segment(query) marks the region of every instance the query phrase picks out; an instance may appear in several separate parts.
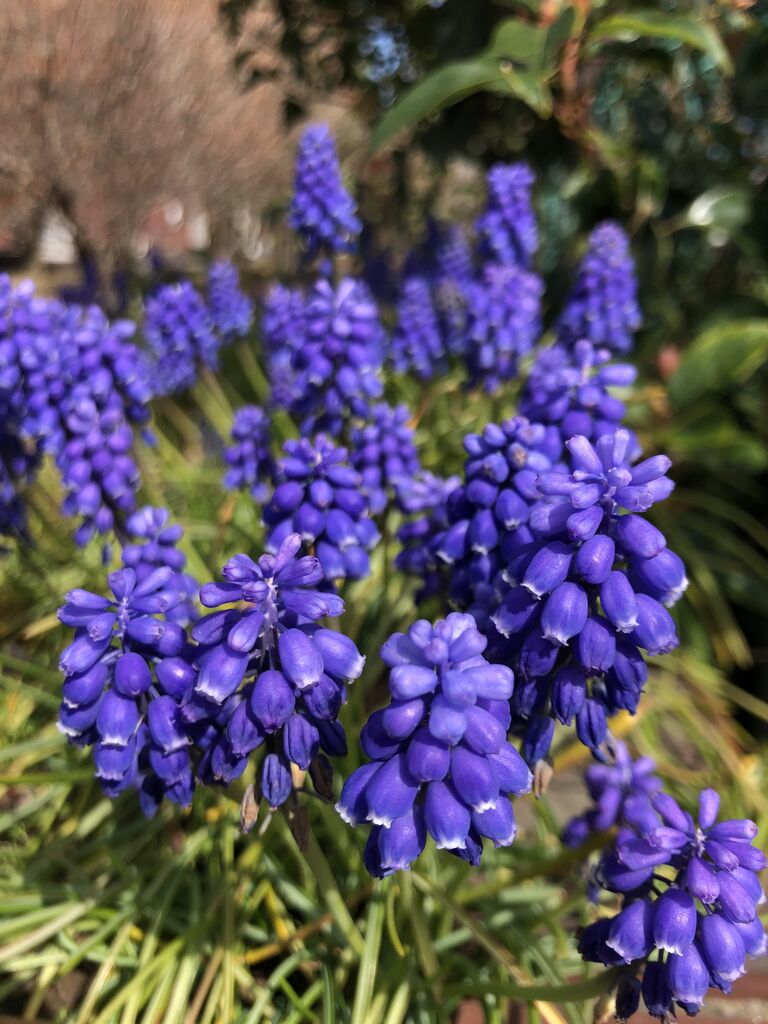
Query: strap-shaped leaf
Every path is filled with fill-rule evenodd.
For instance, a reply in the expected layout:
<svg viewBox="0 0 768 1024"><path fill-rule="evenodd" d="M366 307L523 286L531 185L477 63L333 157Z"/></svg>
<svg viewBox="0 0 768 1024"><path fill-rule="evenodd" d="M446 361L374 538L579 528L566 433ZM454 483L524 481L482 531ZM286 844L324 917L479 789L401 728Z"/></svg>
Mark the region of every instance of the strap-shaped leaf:
<svg viewBox="0 0 768 1024"><path fill-rule="evenodd" d="M680 43L707 53L723 73L730 74L733 69L729 54L720 36L712 25L694 17L682 15L668 15L655 9L637 9L637 10L609 16L596 24L589 34L588 41L590 47L596 47L605 42L634 42L641 38L655 39Z"/></svg>
<svg viewBox="0 0 768 1024"><path fill-rule="evenodd" d="M478 91L489 88L504 89L506 80L501 61L495 57L484 55L470 60L451 63L429 75L405 93L401 98L381 119L371 139L371 150L377 150L394 135L401 131L412 128L424 119L441 110Z"/></svg>

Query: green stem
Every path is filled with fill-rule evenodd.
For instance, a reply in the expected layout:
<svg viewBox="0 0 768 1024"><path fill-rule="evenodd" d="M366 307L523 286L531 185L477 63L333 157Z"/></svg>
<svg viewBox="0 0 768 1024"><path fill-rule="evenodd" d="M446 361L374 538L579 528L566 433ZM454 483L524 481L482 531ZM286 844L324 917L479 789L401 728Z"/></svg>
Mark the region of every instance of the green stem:
<svg viewBox="0 0 768 1024"><path fill-rule="evenodd" d="M360 933L339 890L334 876L312 830L310 829L306 851L300 851L311 870L328 907L333 914L340 929L356 954L361 957L365 955L367 946Z"/></svg>
<svg viewBox="0 0 768 1024"><path fill-rule="evenodd" d="M385 885L377 884L368 909L365 945L360 963L352 1015L350 1024L365 1024L370 1020L369 1012L373 995L385 917Z"/></svg>
<svg viewBox="0 0 768 1024"><path fill-rule="evenodd" d="M411 984L410 975L402 981L394 994L388 1008L387 1016L385 1017L384 1024L402 1024L410 1005L411 997Z"/></svg>

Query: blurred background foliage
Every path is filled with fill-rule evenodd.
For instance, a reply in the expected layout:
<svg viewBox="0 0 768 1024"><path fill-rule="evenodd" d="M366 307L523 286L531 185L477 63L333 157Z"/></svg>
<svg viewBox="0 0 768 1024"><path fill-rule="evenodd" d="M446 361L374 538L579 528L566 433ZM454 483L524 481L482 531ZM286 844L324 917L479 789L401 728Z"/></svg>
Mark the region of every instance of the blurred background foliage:
<svg viewBox="0 0 768 1024"><path fill-rule="evenodd" d="M221 5L222 27L244 96L275 87L284 137L323 100L341 95L341 122L352 119L372 145L342 144L350 170L360 171L361 210L384 245L368 257L396 263L428 236L428 212L470 224L483 199L482 171L496 160L526 159L534 168L549 321L555 316L589 229L603 217L618 218L631 234L645 320L637 345L642 377L629 416L647 449L670 451L677 488L658 521L691 570L693 585L680 609L684 653L663 659L639 718L619 720L639 753L653 755L673 791L689 804L696 788L718 778L728 808L768 822L761 758L768 715L768 526L768 204L768 3L733 0L648 4L556 0L349 2L338 0L229 0ZM474 990L483 1000L489 1024L503 1024L514 985L539 984L530 1019L588 1021L592 1012L572 1003L555 1010L541 978L556 988L584 970L565 934L584 918L582 880L558 840L558 818L548 802L522 801L526 827L512 851L490 852L482 885L469 885L463 864L438 867L433 857L414 875L386 883L372 901L360 858L361 837L338 829L330 807L312 807L312 826L350 906L348 922L322 856L304 861L280 815L265 836L235 840L236 805L210 792L182 822L166 809L147 827L129 798L112 804L100 797L85 760L66 749L53 724L58 693L56 607L68 586L103 584L98 545L78 553L61 527L54 474L27 496L35 545L0 562L0 687L0 860L0 1008L27 1018L101 1024L110 1021L294 1021L439 1022ZM141 450L144 496L183 522L190 571L204 580L234 551L259 549L258 512L244 496L221 499L219 452L237 405L266 398L257 337L230 349L219 377L206 375L184 400L155 403L156 451ZM417 408L426 465L442 472L459 469L463 433L514 409L513 391L492 407L483 395L454 395L459 382L450 377L425 400L416 384L397 380L388 395ZM413 615L412 593L387 573L382 550L371 579L346 588L350 619L368 654ZM351 734L378 697L375 669L353 694L347 714ZM280 184L259 196L264 219L276 219L289 178L281 172ZM579 748L559 746L558 777L582 762ZM254 291L275 267L250 267ZM29 270L26 254L12 266L21 276ZM109 267L125 258L125 248L110 254ZM246 144L257 147L258 116ZM278 419L280 440L295 428Z"/></svg>

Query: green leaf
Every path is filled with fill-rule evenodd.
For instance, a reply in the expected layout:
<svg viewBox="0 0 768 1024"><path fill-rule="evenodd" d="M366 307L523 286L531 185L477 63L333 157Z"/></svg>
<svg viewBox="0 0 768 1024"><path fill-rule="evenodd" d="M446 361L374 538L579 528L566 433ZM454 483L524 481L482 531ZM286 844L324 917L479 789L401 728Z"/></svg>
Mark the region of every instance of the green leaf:
<svg viewBox="0 0 768 1024"><path fill-rule="evenodd" d="M562 10L556 19L551 23L547 29L543 52L542 66L548 66L552 64L558 52L571 36L576 18L576 12L572 5Z"/></svg>
<svg viewBox="0 0 768 1024"><path fill-rule="evenodd" d="M637 9L637 10L609 16L597 24L589 34L588 44L594 48L607 41L634 42L641 38L664 40L684 44L707 53L724 74L731 74L733 69L730 57L718 32L709 24L695 17L683 15L668 15L654 9Z"/></svg>
<svg viewBox="0 0 768 1024"><path fill-rule="evenodd" d="M668 388L671 401L676 407L684 407L710 393L740 386L768 361L768 319L752 319L720 324L707 330L698 336L687 349L676 372L670 380Z"/></svg>
<svg viewBox="0 0 768 1024"><path fill-rule="evenodd" d="M487 56L481 56L474 59L450 64L429 75L405 93L402 97L381 119L371 139L371 150L376 151L394 135L401 131L412 128L424 119L444 108L482 89L494 85L504 87L505 80L498 58Z"/></svg>
<svg viewBox="0 0 768 1024"><path fill-rule="evenodd" d="M559 50L571 34L575 19L575 11L570 7L563 10L555 20L547 27L539 27L512 17L499 23L492 36L488 51L488 55L510 61L519 66L518 71L527 69L548 77L552 74L554 60Z"/></svg>
<svg viewBox="0 0 768 1024"><path fill-rule="evenodd" d="M499 23L491 38L488 54L495 57L510 60L529 68L540 67L547 36L547 30L515 18L509 18Z"/></svg>
<svg viewBox="0 0 768 1024"><path fill-rule="evenodd" d="M546 83L537 71L517 70L511 66L502 66L502 72L504 83L502 87L490 86L492 92L511 93L528 105L533 111L543 118L550 117L552 110L552 98L551 93Z"/></svg>

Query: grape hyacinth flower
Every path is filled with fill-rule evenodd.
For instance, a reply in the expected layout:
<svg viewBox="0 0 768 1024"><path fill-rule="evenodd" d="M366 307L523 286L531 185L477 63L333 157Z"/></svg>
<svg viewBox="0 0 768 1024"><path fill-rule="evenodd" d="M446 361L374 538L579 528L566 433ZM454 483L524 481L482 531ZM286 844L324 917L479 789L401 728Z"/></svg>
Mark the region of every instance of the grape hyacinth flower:
<svg viewBox="0 0 768 1024"><path fill-rule="evenodd" d="M186 626L198 618L197 605L198 581L185 571L187 557L177 546L185 532L179 524L170 524L170 512L164 508L146 506L129 515L125 525L125 532L130 539L124 543L122 550L123 565L136 573L137 580L140 584L152 573L163 567L171 568L174 574L166 585L176 590L180 600L165 612L167 620Z"/></svg>
<svg viewBox="0 0 768 1024"><path fill-rule="evenodd" d="M308 298L305 310L305 330L301 345L293 352L292 363L295 372L296 397L289 410L303 419L303 433L310 434L321 430L338 437L345 422L354 417L367 418L370 400L380 397L383 390L380 374L383 357L383 333L376 306L367 289L360 281L346 277L335 289L326 279L317 281Z"/></svg>
<svg viewBox="0 0 768 1024"><path fill-rule="evenodd" d="M297 373L293 366L294 354L303 347L305 336L305 300L302 291L277 284L271 287L264 302L262 326L267 373L271 388L271 404L279 408L290 408L300 399L296 381Z"/></svg>
<svg viewBox="0 0 768 1024"><path fill-rule="evenodd" d="M294 189L290 212L290 225L300 236L311 258L324 248L332 253L352 251L362 226L356 212L356 204L344 187L333 137L327 125L318 124L307 127L300 139L296 163Z"/></svg>
<svg viewBox="0 0 768 1024"><path fill-rule="evenodd" d="M487 175L488 196L485 210L477 221L476 227L481 240L481 250L487 259L507 265L530 269L538 246L538 231L532 204L532 188L535 178L530 168L525 163L505 164L493 165Z"/></svg>
<svg viewBox="0 0 768 1024"><path fill-rule="evenodd" d="M112 798L131 787L138 790L142 812L151 817L165 796L184 807L190 804L194 787L188 739L179 716L179 693L173 668L188 643L184 629L167 618L181 597L173 583L174 571L167 566L152 571L141 583L130 567L109 574L110 598L83 590L71 590L57 616L63 624L75 628L75 638L61 655L60 666L65 674L58 726L72 745L93 747L95 773L105 794Z"/></svg>
<svg viewBox="0 0 768 1024"><path fill-rule="evenodd" d="M604 887L625 897L620 913L587 926L580 940L580 951L586 960L610 965L631 964L631 979L644 966L642 985L627 992L627 983L620 987L622 1020L631 1016L638 1007L640 993L650 1014L666 1020L674 1019L674 1003L690 1015L697 1014L710 987L729 992L734 981L745 972L745 957L765 954L768 940L755 909L765 901L758 874L767 864L764 854L752 844L758 832L754 823L744 819L717 820L719 796L712 788L701 792L697 822L666 793L657 793L651 800L658 820L620 829L613 853L605 858L600 877Z"/></svg>
<svg viewBox="0 0 768 1024"><path fill-rule="evenodd" d="M608 389L625 388L634 383L638 371L631 365L610 362L611 354L608 349L596 349L589 341L580 340L570 349L557 344L543 350L536 357L523 389L519 405L519 412L533 421L557 425L564 441L576 434L582 434L591 440L613 431L620 426L626 411L625 404Z"/></svg>
<svg viewBox="0 0 768 1024"><path fill-rule="evenodd" d="M191 635L200 645L197 652L198 675L182 700L181 714L203 755L197 772L202 781L228 784L242 774L253 752L263 747L260 777L261 792L271 808L279 807L289 798L293 787L291 765L309 773L324 796L327 788L328 755L341 757L346 751L345 733L336 716L346 697L346 684L360 677L365 661L352 640L342 633L318 625L320 618L341 616L345 605L338 595L318 590L325 575L317 557L300 555L302 540L296 532L287 535L272 554L262 555L256 562L244 554L236 555L223 567L224 582L210 582L201 587L200 598L205 607L219 609L197 621Z"/></svg>
<svg viewBox="0 0 768 1024"><path fill-rule="evenodd" d="M369 552L379 539L378 531L369 513L368 501L363 492L361 476L349 463L346 448L337 447L325 436L320 434L311 442L306 439L287 441L277 465L275 490L263 513L268 532L268 550L275 552L289 534L297 533L306 548L315 551L327 582L362 578L370 574Z"/></svg>
<svg viewBox="0 0 768 1024"><path fill-rule="evenodd" d="M386 510L391 492L396 492L399 486L419 472L420 462L414 439L413 429L409 426L410 412L403 403L394 409L383 402L371 408L371 420L362 426L353 428L351 432L350 459L352 465L360 474L363 492L368 499L371 513L376 516Z"/></svg>
<svg viewBox="0 0 768 1024"><path fill-rule="evenodd" d="M261 503L265 502L270 492L275 470L274 462L270 450L270 420L262 408L252 405L248 405L236 410L232 427L232 445L225 450L224 457L229 468L224 479L225 486L231 489L247 490L255 501Z"/></svg>
<svg viewBox="0 0 768 1024"><path fill-rule="evenodd" d="M192 386L197 379L198 363L214 369L217 365L220 340L215 331L211 315L202 297L189 280L160 287L146 303L144 323L144 333L155 360L153 371L156 383L155 393L166 395L175 394Z"/></svg>
<svg viewBox="0 0 768 1024"><path fill-rule="evenodd" d="M607 220L596 227L589 237L587 251L578 269L576 280L557 326L557 340L567 347L585 338L597 346L623 353L630 351L633 346L633 336L642 324L641 315L637 301L637 285L634 266L626 234L618 224Z"/></svg>
<svg viewBox="0 0 768 1024"><path fill-rule="evenodd" d="M514 377L520 357L530 352L541 331L540 309L543 284L539 276L514 265L486 264L481 279L468 286L467 297L466 345L465 357L471 383L480 384L490 393L496 391L503 382Z"/></svg>
<svg viewBox="0 0 768 1024"><path fill-rule="evenodd" d="M434 280L435 304L446 349L450 354L464 356L466 347L467 291L474 277L471 249L465 231L457 225L451 225L443 234L436 246Z"/></svg>
<svg viewBox="0 0 768 1024"><path fill-rule="evenodd" d="M435 278L437 282L449 281L456 283L464 283L470 281L474 276L474 270L471 247L465 231L460 225L451 224L444 227L440 234L435 250Z"/></svg>
<svg viewBox="0 0 768 1024"><path fill-rule="evenodd" d="M445 361L444 344L429 285L424 276L411 275L404 280L397 308L397 322L391 338L389 354L395 372L403 373L413 371L421 380L429 380L443 370Z"/></svg>
<svg viewBox="0 0 768 1024"><path fill-rule="evenodd" d="M424 849L428 833L440 849L447 849L476 866L481 861L483 836L492 840L495 846L511 845L517 830L510 796L529 791L533 777L524 761L506 739L514 678L510 668L489 663L482 654L486 643L470 615L454 613L433 625L422 619L412 625L407 634L394 633L380 650L382 659L389 668L390 704L371 715L361 735L361 747L370 759L346 779L336 810L351 825L371 824L364 863L372 875L382 877L408 868Z"/></svg>
<svg viewBox="0 0 768 1024"><path fill-rule="evenodd" d="M97 307L83 308L36 297L31 281L14 289L7 278L0 278L0 420L9 434L2 444L2 453L10 483L32 478L41 452L53 455L67 492L63 512L84 517L76 536L78 543L84 543L96 532L107 532L134 507L139 473L131 454L133 435L132 424L144 424L148 418L149 378L147 364L131 341L134 326L121 320L111 324Z"/></svg>
<svg viewBox="0 0 768 1024"><path fill-rule="evenodd" d="M148 404L150 393L148 366L131 342L134 326L121 321L111 325L102 312L94 307L84 310L53 305L53 315L60 354L54 362L64 374L65 389L57 401L57 428L40 436L40 442L53 454L67 492L62 505L63 514L81 516L83 520L75 535L77 544L84 544L96 533L107 533L135 508L135 495L139 485L139 471L132 454L134 436L131 423L144 424L149 417Z"/></svg>
<svg viewBox="0 0 768 1024"><path fill-rule="evenodd" d="M518 679L513 709L517 725L525 729L523 752L532 764L547 756L556 719L566 725L575 721L578 738L600 759L607 734L606 717L622 709L635 712L648 673L641 650L653 656L671 651L678 643L675 623L662 603L646 589L643 580L648 574L657 577L671 603L685 588L685 573L680 559L667 550L664 535L641 515L670 494L674 484L665 476L671 461L665 456L655 456L632 466L626 461L631 437L627 430L618 430L592 443L578 434L566 443L571 459L571 474L554 471L541 474L535 484L544 498L534 504L527 521L532 539L509 560L503 573L511 585L491 620L507 642L492 646L494 658L514 664Z"/></svg>
<svg viewBox="0 0 768 1024"><path fill-rule="evenodd" d="M220 260L210 265L207 275L207 294L209 311L214 327L224 341L228 342L237 337L245 337L250 330L253 322L253 304L249 297L241 290L238 272L230 260Z"/></svg>
<svg viewBox="0 0 768 1024"><path fill-rule="evenodd" d="M398 528L397 538L402 546L395 559L395 568L421 580L421 586L416 595L417 604L444 591L444 565L437 553L438 546L449 525L448 503L451 495L460 485L459 477L441 478L430 472L422 470L418 475L400 480L396 489L396 502L399 509L406 514L416 516Z"/></svg>
<svg viewBox="0 0 768 1024"><path fill-rule="evenodd" d="M66 493L62 505L63 515L82 517L83 521L75 533L76 544L83 545L96 533L103 534L112 530L120 519L133 511L140 479L138 467L132 457L133 433L125 419L123 405L114 391L108 373L95 376L90 383L80 383L72 389L63 419L67 439L55 458Z"/></svg>
<svg viewBox="0 0 768 1024"><path fill-rule="evenodd" d="M531 541L531 533L525 529L532 503L539 498L536 482L540 473L550 469L560 450L559 439L554 431L539 424L532 424L522 417L514 417L499 424L488 424L480 434L468 434L463 441L467 454L463 484L452 492L448 500L448 526L436 544L435 553L449 572L451 601L460 608L471 611L483 630L489 626L487 617L497 606L508 586L502 575L509 561Z"/></svg>
<svg viewBox="0 0 768 1024"><path fill-rule="evenodd" d="M594 806L584 813L571 819L565 827L563 840L567 846L577 846L584 842L591 834L609 829L616 825L634 825L652 828L660 823L652 804L652 797L662 788L662 782L655 774L655 762L646 756L633 761L626 744L611 738L609 740L612 763L592 764L585 770L585 781Z"/></svg>
<svg viewBox="0 0 768 1024"><path fill-rule="evenodd" d="M68 321L67 308L63 304L37 297L33 281L24 281L15 289L7 275L0 275L0 393L8 426L12 425L22 442L28 442L35 454L41 452L58 453L66 440L66 433L62 425L62 408L69 385L71 365L77 352L71 330L66 329Z"/></svg>

